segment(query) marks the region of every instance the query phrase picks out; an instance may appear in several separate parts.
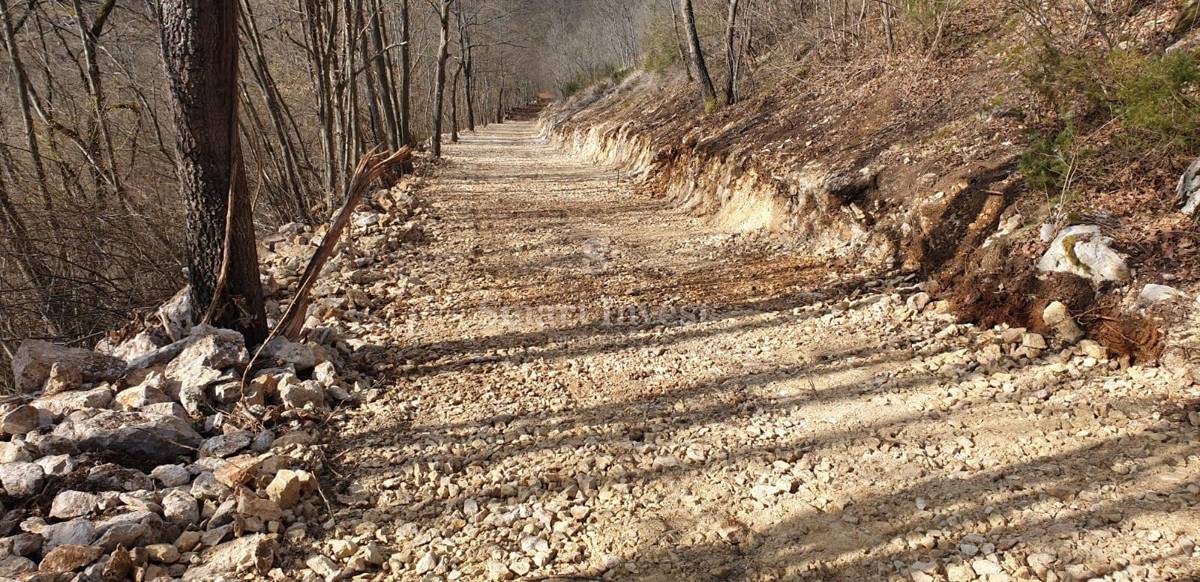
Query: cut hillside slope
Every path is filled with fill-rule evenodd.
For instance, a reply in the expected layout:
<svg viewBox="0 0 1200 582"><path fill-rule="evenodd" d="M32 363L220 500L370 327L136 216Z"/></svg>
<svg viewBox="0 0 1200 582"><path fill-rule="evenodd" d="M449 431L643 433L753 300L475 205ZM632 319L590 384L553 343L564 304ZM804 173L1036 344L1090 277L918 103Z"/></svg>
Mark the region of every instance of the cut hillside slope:
<svg viewBox="0 0 1200 582"><path fill-rule="evenodd" d="M1042 312L1054 301L1062 302L1095 339L1133 360L1158 361L1163 355L1161 325L1178 323L1182 296L1195 296L1200 264L1200 229L1180 210L1174 182L1183 167L1167 164L1120 158L1118 120L1088 135L1092 164L1126 165L1120 181L1099 185L1083 183L1078 194L1058 199L1032 187L1022 171L1045 117L1022 62L1023 54L1013 15L990 5L963 11L956 25L958 44L938 58L865 55L838 66L814 59L785 71L762 58L739 103L705 113L689 83L678 73L640 73L592 87L557 105L543 116L544 128L555 141L598 162L613 163L644 179L642 190L658 194L728 232L782 233L779 239L804 252L854 265L914 272L935 282L934 294L952 301L961 319L987 326L1004 323L1050 332ZM1131 21L1145 23L1144 49L1158 50L1179 11L1144 5ZM1167 284L1184 291L1165 304L1138 305L1146 284Z"/></svg>

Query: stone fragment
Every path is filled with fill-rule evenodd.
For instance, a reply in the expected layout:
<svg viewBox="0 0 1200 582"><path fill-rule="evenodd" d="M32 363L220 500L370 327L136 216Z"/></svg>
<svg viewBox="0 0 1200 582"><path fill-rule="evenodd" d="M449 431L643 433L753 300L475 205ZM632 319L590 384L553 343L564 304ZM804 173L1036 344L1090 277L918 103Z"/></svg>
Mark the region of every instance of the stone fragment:
<svg viewBox="0 0 1200 582"><path fill-rule="evenodd" d="M303 487L301 476L298 472L286 469L278 471L265 490L269 498L284 509L291 509L299 500Z"/></svg>
<svg viewBox="0 0 1200 582"><path fill-rule="evenodd" d="M37 571L38 567L33 561L27 558L18 556L4 556L0 558L0 578L13 579L23 578L22 575Z"/></svg>
<svg viewBox="0 0 1200 582"><path fill-rule="evenodd" d="M199 565L188 570L183 576L183 580L204 582L221 578L223 574L246 574L265 575L274 564L278 544L271 536L263 534L255 534L220 544L205 553Z"/></svg>
<svg viewBox="0 0 1200 582"><path fill-rule="evenodd" d="M15 462L0 465L0 480L6 493L11 497L20 498L30 497L40 492L45 480L44 472L41 466L30 462Z"/></svg>
<svg viewBox="0 0 1200 582"><path fill-rule="evenodd" d="M214 471L214 476L219 483L232 489L242 485L254 477L261 467L262 462L257 455L240 455L228 459Z"/></svg>
<svg viewBox="0 0 1200 582"><path fill-rule="evenodd" d="M76 571L96 561L103 553L100 548L96 547L77 545L61 545L48 552L44 557L39 567L39 571L55 574L62 574Z"/></svg>
<svg viewBox="0 0 1200 582"><path fill-rule="evenodd" d="M301 381L292 376L288 376L279 386L280 399L287 408L300 409L309 406L316 410L323 410L325 406L325 392L315 381Z"/></svg>
<svg viewBox="0 0 1200 582"><path fill-rule="evenodd" d="M57 416L64 416L76 411L88 409L103 409L108 407L113 399L113 393L111 389L104 387L99 387L94 389L85 391L75 391L41 397L31 402L32 406L48 411Z"/></svg>
<svg viewBox="0 0 1200 582"><path fill-rule="evenodd" d="M26 462L31 461L38 451L26 443L17 441L0 442L0 463Z"/></svg>
<svg viewBox="0 0 1200 582"><path fill-rule="evenodd" d="M55 477L62 477L67 475L74 471L78 466L78 462L71 456L64 453L59 455L50 455L38 459L34 462L43 468L45 475Z"/></svg>
<svg viewBox="0 0 1200 582"><path fill-rule="evenodd" d="M0 417L0 433L11 435L24 435L38 429L40 425L40 414L39 409L29 405L22 405L14 408L1 416Z"/></svg>
<svg viewBox="0 0 1200 582"><path fill-rule="evenodd" d="M320 577L329 580L335 579L340 572L340 569L334 561L327 557L322 555L314 555L305 562L306 566Z"/></svg>
<svg viewBox="0 0 1200 582"><path fill-rule="evenodd" d="M49 550L61 545L90 545L95 538L96 532L94 524L89 519L79 518L62 523L47 525L42 529L41 534L44 539L44 549Z"/></svg>
<svg viewBox="0 0 1200 582"><path fill-rule="evenodd" d="M280 367L292 366L298 372L305 372L313 369L316 364L316 358L312 348L306 345L289 341L287 338L277 336L263 347L260 355L261 361Z"/></svg>
<svg viewBox="0 0 1200 582"><path fill-rule="evenodd" d="M72 417L55 429L53 434L72 441L81 450L121 455L148 463L167 464L180 457L190 456L202 440L191 424L176 417L156 415L139 412L105 411L87 418Z"/></svg>
<svg viewBox="0 0 1200 582"><path fill-rule="evenodd" d="M170 564L177 562L181 556L180 550L174 544L160 543L146 546L145 548L148 558L156 562Z"/></svg>
<svg viewBox="0 0 1200 582"><path fill-rule="evenodd" d="M1058 301L1053 301L1043 311L1043 321L1054 331L1056 336L1069 343L1073 343L1083 338L1085 334L1071 315L1066 305Z"/></svg>
<svg viewBox="0 0 1200 582"><path fill-rule="evenodd" d="M158 481L165 487L169 488L187 485L191 480L191 476L188 470L182 465L174 464L170 465L161 465L152 470L150 476Z"/></svg>
<svg viewBox="0 0 1200 582"><path fill-rule="evenodd" d="M89 515L97 509L98 499L95 494L71 490L67 490L59 493L53 500L49 514L51 518L62 519L70 519Z"/></svg>
<svg viewBox="0 0 1200 582"><path fill-rule="evenodd" d="M117 406L122 410L128 411L141 409L152 404L168 403L172 401L160 390L153 387L143 385L126 389L118 393L115 398Z"/></svg>
<svg viewBox="0 0 1200 582"><path fill-rule="evenodd" d="M235 432L218 435L205 440L201 445L199 451L201 456L226 458L246 448L252 441L254 437L254 433L247 431L235 431Z"/></svg>
<svg viewBox="0 0 1200 582"><path fill-rule="evenodd" d="M60 375L80 378L81 382L100 382L117 380L124 374L126 367L124 360L84 349L61 346L38 340L31 340L21 344L12 360L13 373L18 389L26 393L34 392L42 389L50 377L52 368L57 364L60 368Z"/></svg>
<svg viewBox="0 0 1200 582"><path fill-rule="evenodd" d="M50 372L43 390L43 394L48 395L59 394L65 392L77 390L82 386L83 382L82 371L78 368L60 363L54 363L51 367Z"/></svg>
<svg viewBox="0 0 1200 582"><path fill-rule="evenodd" d="M1065 272L1089 279L1097 283L1108 281L1124 282L1130 278L1130 271L1123 256L1111 247L1113 239L1102 234L1099 226L1092 225L1076 225L1062 230L1050 244L1049 248L1038 262L1038 269L1044 272Z"/></svg>
<svg viewBox="0 0 1200 582"><path fill-rule="evenodd" d="M170 522L185 525L199 522L200 512L197 500L191 495L184 491L176 489L169 492L162 499L163 516Z"/></svg>

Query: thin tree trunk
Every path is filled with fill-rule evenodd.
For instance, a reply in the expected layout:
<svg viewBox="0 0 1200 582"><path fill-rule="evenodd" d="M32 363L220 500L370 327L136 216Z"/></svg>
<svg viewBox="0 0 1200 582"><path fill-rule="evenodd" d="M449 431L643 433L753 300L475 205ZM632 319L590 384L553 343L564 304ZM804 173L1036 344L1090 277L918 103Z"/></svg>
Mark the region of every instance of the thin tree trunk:
<svg viewBox="0 0 1200 582"><path fill-rule="evenodd" d="M99 132L107 163L105 170L108 175L107 179L114 193L125 207L128 207L115 156L112 137L108 122L101 77L96 56L96 43L103 30L103 26L115 5L115 0L105 0L96 21L90 26L87 22L80 0L72 0L86 65L86 83L92 103L94 119Z"/></svg>
<svg viewBox="0 0 1200 582"><path fill-rule="evenodd" d="M391 90L390 74L385 56L386 46L384 41L383 20L383 13L377 0L372 0L372 14L371 39L375 53L373 61L375 68L375 78L378 89L378 97L385 127L386 142L392 150L397 149L403 145L399 143L399 129L395 104Z"/></svg>
<svg viewBox="0 0 1200 582"><path fill-rule="evenodd" d="M187 228L188 271L193 309L199 314L215 304L215 324L241 331L250 345L263 341L267 332L251 205L247 191L238 130L238 0L163 0L162 5L162 51L169 82L170 101L175 119L177 160L181 196L187 204ZM224 278L225 284L219 289L218 280Z"/></svg>
<svg viewBox="0 0 1200 582"><path fill-rule="evenodd" d="M285 166L287 187L291 190L296 205L297 217L304 222L311 222L311 217L305 197L307 189L301 173L302 164L296 143L303 143L297 131L295 136L284 119L291 117L290 109L279 92L278 87L270 70L262 44L261 37L248 0L242 0L243 20L253 54L246 57L262 91L273 126L279 139Z"/></svg>
<svg viewBox="0 0 1200 582"><path fill-rule="evenodd" d="M411 74L412 70L410 44L411 40L410 27L409 0L401 0L400 5L401 29L401 69L400 110L400 131L403 145L414 145L411 129Z"/></svg>
<svg viewBox="0 0 1200 582"><path fill-rule="evenodd" d="M451 143L459 143L458 103L457 105L459 78L463 68L461 61L456 68L452 77L450 103L451 103Z"/></svg>
<svg viewBox="0 0 1200 582"><path fill-rule="evenodd" d="M441 158L441 133L443 125L443 115L446 66L449 44L449 24L450 10L453 0L441 0L439 14L440 34L437 65L435 74L434 103L431 153L434 158Z"/></svg>
<svg viewBox="0 0 1200 582"><path fill-rule="evenodd" d="M686 33L689 41L689 50L701 87L702 96L707 106L715 105L717 97L713 83L707 67L696 28L694 13L691 0L681 0L681 11Z"/></svg>
<svg viewBox="0 0 1200 582"><path fill-rule="evenodd" d="M673 29L680 61L683 62L689 83L695 81L695 77L692 68L692 64L686 53L679 29L679 12L674 0L670 0L671 4L671 8Z"/></svg>
<svg viewBox="0 0 1200 582"><path fill-rule="evenodd" d="M736 88L737 78L737 55L735 27L739 0L728 0L728 8L726 34L726 64L727 68L725 94L725 105L733 105L737 100Z"/></svg>
<svg viewBox="0 0 1200 582"><path fill-rule="evenodd" d="M456 10L458 26L460 48L461 68L464 85L464 95L467 112L467 127L469 131L475 131L475 116L473 98L474 94L473 85L473 48L470 38L470 29L471 23L465 18L462 2L460 2Z"/></svg>

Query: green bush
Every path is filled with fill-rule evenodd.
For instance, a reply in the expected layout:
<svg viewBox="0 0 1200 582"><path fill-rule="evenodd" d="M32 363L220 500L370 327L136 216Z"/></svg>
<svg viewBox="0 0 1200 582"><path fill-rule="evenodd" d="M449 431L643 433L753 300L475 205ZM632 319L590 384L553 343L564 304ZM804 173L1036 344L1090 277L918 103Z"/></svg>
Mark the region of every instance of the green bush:
<svg viewBox="0 0 1200 582"><path fill-rule="evenodd" d="M1074 129L1069 124L1066 128L1054 134L1036 133L1030 138L1031 145L1019 162L1019 169L1027 185L1032 189L1044 192L1048 198L1063 197L1067 192L1074 168L1079 154L1076 150Z"/></svg>
<svg viewBox="0 0 1200 582"><path fill-rule="evenodd" d="M1115 80L1111 109L1122 121L1124 127L1148 146L1164 146L1174 149L1192 149L1200 144L1200 105L1195 96L1200 82L1200 65L1194 55L1186 52L1174 52L1159 56L1144 56L1119 51L1111 56L1109 67Z"/></svg>

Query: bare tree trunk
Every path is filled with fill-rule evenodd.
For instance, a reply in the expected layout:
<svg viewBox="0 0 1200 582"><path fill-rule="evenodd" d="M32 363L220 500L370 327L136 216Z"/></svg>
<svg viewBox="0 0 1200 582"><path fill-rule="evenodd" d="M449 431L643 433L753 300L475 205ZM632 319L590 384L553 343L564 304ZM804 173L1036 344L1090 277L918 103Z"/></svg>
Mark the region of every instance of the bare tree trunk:
<svg viewBox="0 0 1200 582"><path fill-rule="evenodd" d="M464 14L463 3L460 1L456 8L460 48L461 70L464 86L464 98L467 111L467 128L471 131L475 131L474 91L473 62L473 46L470 39L471 35L470 29L471 25Z"/></svg>
<svg viewBox="0 0 1200 582"><path fill-rule="evenodd" d="M728 0L728 8L726 32L726 68L725 105L733 105L737 100L736 88L737 74L736 21L739 0Z"/></svg>
<svg viewBox="0 0 1200 582"><path fill-rule="evenodd" d="M692 64L686 53L679 29L679 13L674 0L670 0L671 4L672 21L677 50L681 61L684 65L687 77L689 82L695 82L695 77L692 68Z"/></svg>
<svg viewBox="0 0 1200 582"><path fill-rule="evenodd" d="M458 88L459 80L463 67L461 61L454 71L451 84L451 94L450 98L451 108L451 143L459 143L459 138L458 105L457 101L458 97Z"/></svg>
<svg viewBox="0 0 1200 582"><path fill-rule="evenodd" d="M372 0L372 9L374 13L371 17L371 31L372 49L375 53L373 60L377 84L379 88L378 97L385 127L386 141L391 149L398 149L402 144L398 143L399 131L397 116L394 106L394 101L390 90L391 84L385 54L387 48L384 43L383 24L383 14L379 6L378 0Z"/></svg>
<svg viewBox="0 0 1200 582"><path fill-rule="evenodd" d="M270 70L256 22L248 0L242 0L243 20L253 54L246 57L263 93L275 131L279 138L287 177L286 184L291 191L296 205L297 216L304 222L312 221L305 195L307 190L301 171L302 166L300 146L303 142L294 123L289 126L285 119L292 119L291 111L279 91L278 87ZM307 154L303 155L307 163Z"/></svg>
<svg viewBox="0 0 1200 582"><path fill-rule="evenodd" d="M4 42L10 57L10 64L13 70L26 143L32 162L39 191L45 208L49 211L53 211L53 204L48 187L47 178L38 143L32 117L32 108L29 91L29 81L20 56L19 48L17 44L8 0L0 0L0 16L3 20Z"/></svg>
<svg viewBox="0 0 1200 582"><path fill-rule="evenodd" d="M449 43L449 26L450 10L453 0L440 0L439 20L440 24L440 34L438 56L435 77L435 87L431 153L434 158L440 158L442 146L441 139L441 133L443 125L443 115L445 82Z"/></svg>
<svg viewBox="0 0 1200 582"><path fill-rule="evenodd" d="M681 0L681 9L685 30L688 37L690 54L701 86L702 96L706 104L715 104L717 97L713 83L706 64L696 28L694 13L691 0Z"/></svg>
<svg viewBox="0 0 1200 582"><path fill-rule="evenodd" d="M105 168L111 188L123 205L128 206L116 161L111 133L108 122L100 72L96 56L96 44L105 23L115 4L115 0L105 0L96 19L92 24L88 24L80 0L73 0L73 8L85 58L87 87L92 101L94 119L98 129L108 163Z"/></svg>
<svg viewBox="0 0 1200 582"><path fill-rule="evenodd" d="M409 9L409 0L401 0L400 4L401 12L401 69L402 77L400 93L400 128L403 145L414 145L411 130L411 74L412 70L410 45L411 41L411 27Z"/></svg>
<svg viewBox="0 0 1200 582"><path fill-rule="evenodd" d="M247 191L238 132L238 0L162 0L162 48L177 136L176 149L181 196L187 204L187 231L188 270L193 308L200 313L215 304L215 324L241 331L252 345L266 338L266 320L258 264L251 204Z"/></svg>

